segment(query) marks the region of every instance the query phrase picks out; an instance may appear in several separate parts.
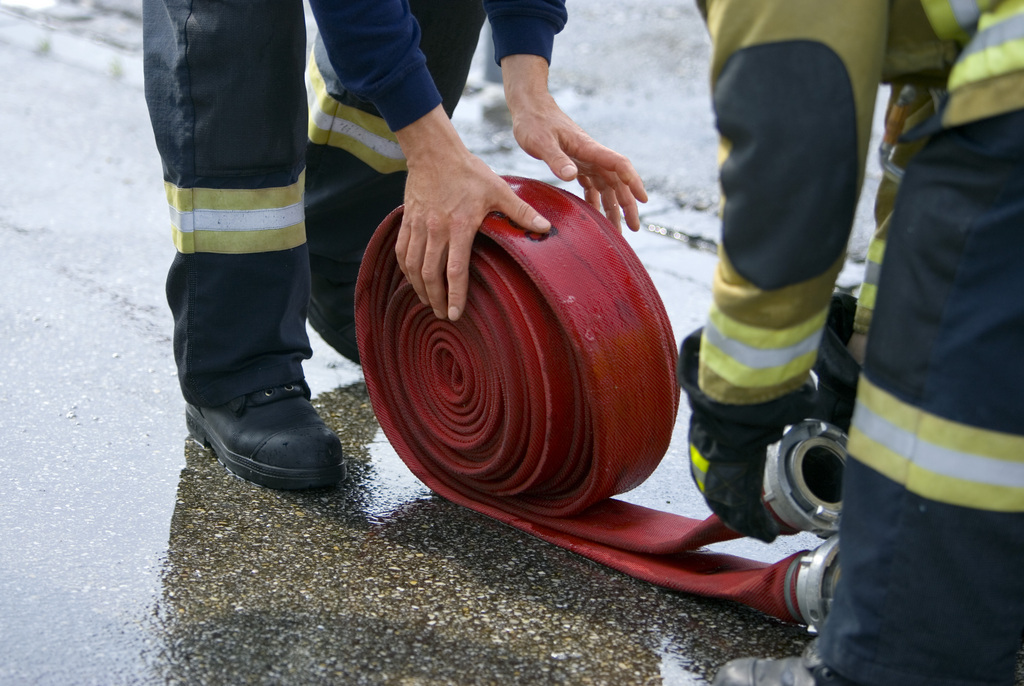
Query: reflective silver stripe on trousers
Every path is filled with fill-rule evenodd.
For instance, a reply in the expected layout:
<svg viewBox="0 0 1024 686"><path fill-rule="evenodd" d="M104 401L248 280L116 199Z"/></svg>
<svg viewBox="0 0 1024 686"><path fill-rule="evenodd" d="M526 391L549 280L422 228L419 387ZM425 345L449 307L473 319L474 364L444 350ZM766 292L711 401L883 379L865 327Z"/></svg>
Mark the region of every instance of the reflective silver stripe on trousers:
<svg viewBox="0 0 1024 686"><path fill-rule="evenodd" d="M866 283L878 285L882 265L880 263L868 260L866 266L863 282Z"/></svg>
<svg viewBox="0 0 1024 686"><path fill-rule="evenodd" d="M174 227L185 234L195 231L252 231L281 229L299 224L304 221L304 206L301 202L286 207L257 210L214 210L204 209L185 212L179 212L174 206L169 206L171 222Z"/></svg>
<svg viewBox="0 0 1024 686"><path fill-rule="evenodd" d="M891 423L858 402L854 416L854 426L866 436L914 464L934 473L965 481L1003 487L1024 488L1024 463L1006 461L958 451L933 444Z"/></svg>
<svg viewBox="0 0 1024 686"><path fill-rule="evenodd" d="M405 156L398 144L391 140L377 135L348 120L326 114L319 107L315 106L311 110L311 115L313 122L318 129L332 131L350 137L379 154L390 159L399 160L404 160Z"/></svg>
<svg viewBox="0 0 1024 686"><path fill-rule="evenodd" d="M820 342L821 334L820 330L793 345L781 348L767 349L756 348L727 337L723 334L709 321L705 328L705 335L710 343L731 358L752 369L768 369L783 366L808 353L817 350Z"/></svg>

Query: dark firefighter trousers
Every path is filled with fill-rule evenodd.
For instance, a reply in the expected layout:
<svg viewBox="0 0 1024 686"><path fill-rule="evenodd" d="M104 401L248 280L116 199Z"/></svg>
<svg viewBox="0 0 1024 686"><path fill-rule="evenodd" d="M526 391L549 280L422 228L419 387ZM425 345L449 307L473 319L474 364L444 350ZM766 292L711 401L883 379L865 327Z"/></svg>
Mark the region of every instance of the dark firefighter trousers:
<svg viewBox="0 0 1024 686"><path fill-rule="evenodd" d="M842 577L819 645L826 662L852 681L870 686L1011 684L1024 626L1024 126L1024 111L985 99L994 109L976 121L934 133L910 162L895 199L850 437L840 538ZM722 142L723 234L710 321L717 329L716 348L702 345L701 390L722 402L752 405L803 383L816 351L815 327L823 323L837 272L842 265L865 161L879 82L941 86L957 52L932 34L919 1L823 4L815 0L764 1L708 0L706 7L712 42L712 96Z"/></svg>
<svg viewBox="0 0 1024 686"><path fill-rule="evenodd" d="M1024 334L1024 110L936 133L908 168L896 201L850 441L851 455L844 481L844 513L840 531L842 578L820 642L825 662L859 683L877 685L1012 684L1024 618Z"/></svg>
<svg viewBox="0 0 1024 686"><path fill-rule="evenodd" d="M337 281L354 281L363 249L382 218L403 201L405 168L377 170L344 148L309 141L304 71L307 52L305 17L301 0L144 0L146 94L168 192L177 249L165 286L174 321L174 352L184 399L198 406L216 406L246 393L302 379L301 363L311 355L305 324L312 273ZM419 22L428 65L450 115L462 92L485 17L480 0L412 0L411 7ZM374 107L344 91L326 60L319 36L314 47L322 80L334 100L384 125ZM271 207L280 217L272 231L246 231L253 218ZM202 242L189 222L215 221L224 215L225 231L210 231ZM221 215L200 208L205 202Z"/></svg>

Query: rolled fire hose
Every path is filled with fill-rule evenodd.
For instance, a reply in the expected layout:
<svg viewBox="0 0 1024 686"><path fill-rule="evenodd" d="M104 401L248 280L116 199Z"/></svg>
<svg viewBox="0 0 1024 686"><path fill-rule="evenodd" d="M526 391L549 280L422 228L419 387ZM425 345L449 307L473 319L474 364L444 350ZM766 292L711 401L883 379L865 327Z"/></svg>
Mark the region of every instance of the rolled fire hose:
<svg viewBox="0 0 1024 686"><path fill-rule="evenodd" d="M786 621L811 624L806 608L823 609L810 586L823 576L811 552L798 553L771 564L704 549L706 545L740 537L714 516L702 521L630 504L611 497L636 487L652 473L669 447L680 395L675 379L676 346L664 306L647 273L627 243L603 216L572 194L537 181L507 177L511 189L554 223L549 234L528 233L497 213L487 216L474 242L467 307L458 322L439 320L419 299L399 268L394 251L403 213L400 207L384 220L366 249L356 289L357 340L370 401L386 437L413 474L440 496L629 575L669 589L739 602Z"/></svg>

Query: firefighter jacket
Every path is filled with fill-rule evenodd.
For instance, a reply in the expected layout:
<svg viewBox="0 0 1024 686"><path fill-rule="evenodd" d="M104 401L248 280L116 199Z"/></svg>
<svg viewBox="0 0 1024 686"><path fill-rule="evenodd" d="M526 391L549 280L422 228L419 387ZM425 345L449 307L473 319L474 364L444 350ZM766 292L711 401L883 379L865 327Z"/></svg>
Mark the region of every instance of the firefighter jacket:
<svg viewBox="0 0 1024 686"><path fill-rule="evenodd" d="M712 96L720 139L719 152L723 231L713 289L713 303L701 342L700 389L715 401L733 404L756 404L776 399L801 387L813 366L836 277L842 267L864 171L879 83L909 83L948 91L937 116L940 126L952 127L1024 108L1024 4L1017 0L877 0L861 3L821 3L814 0L750 3L737 0L710 0L702 6L712 38Z"/></svg>

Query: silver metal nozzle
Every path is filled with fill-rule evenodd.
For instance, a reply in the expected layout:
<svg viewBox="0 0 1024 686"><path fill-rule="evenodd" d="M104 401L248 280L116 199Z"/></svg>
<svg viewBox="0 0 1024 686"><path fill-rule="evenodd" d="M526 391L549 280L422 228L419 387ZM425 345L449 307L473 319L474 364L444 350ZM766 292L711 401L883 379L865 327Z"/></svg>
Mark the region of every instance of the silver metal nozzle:
<svg viewBox="0 0 1024 686"><path fill-rule="evenodd" d="M837 533L842 504L842 476L847 457L845 434L835 426L823 421L807 420L791 427L782 438L777 451L770 451L764 473L764 503L782 523L796 530L813 532L824 539Z"/></svg>
<svg viewBox="0 0 1024 686"><path fill-rule="evenodd" d="M839 536L832 536L814 550L808 551L795 559L787 572L785 588L787 606L793 616L801 619L807 624L809 632L817 633L830 611L835 592L841 573L839 561Z"/></svg>

